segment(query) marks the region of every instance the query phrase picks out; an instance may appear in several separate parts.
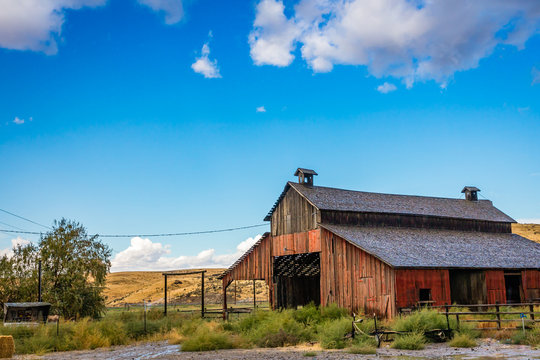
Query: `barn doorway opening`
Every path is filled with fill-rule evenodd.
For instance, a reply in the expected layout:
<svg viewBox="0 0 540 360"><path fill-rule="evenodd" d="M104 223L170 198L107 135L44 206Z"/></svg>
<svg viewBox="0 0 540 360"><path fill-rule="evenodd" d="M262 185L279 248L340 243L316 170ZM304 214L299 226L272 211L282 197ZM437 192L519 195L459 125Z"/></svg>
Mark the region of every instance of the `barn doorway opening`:
<svg viewBox="0 0 540 360"><path fill-rule="evenodd" d="M521 272L505 272L504 277L505 281L506 299L506 303L521 303L522 283Z"/></svg>
<svg viewBox="0 0 540 360"><path fill-rule="evenodd" d="M454 304L487 304L487 289L484 271L464 270L452 270L449 272L450 278L451 302Z"/></svg>
<svg viewBox="0 0 540 360"><path fill-rule="evenodd" d="M312 301L316 305L320 305L320 253L306 253L274 257L273 272L274 278L273 280L276 291L276 306L279 308L296 308L308 304Z"/></svg>

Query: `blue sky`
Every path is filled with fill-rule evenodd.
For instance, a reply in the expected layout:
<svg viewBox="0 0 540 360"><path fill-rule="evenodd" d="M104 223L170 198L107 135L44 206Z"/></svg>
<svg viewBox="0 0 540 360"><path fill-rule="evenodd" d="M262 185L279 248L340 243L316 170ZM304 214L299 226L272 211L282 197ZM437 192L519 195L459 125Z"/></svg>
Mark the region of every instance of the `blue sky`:
<svg viewBox="0 0 540 360"><path fill-rule="evenodd" d="M318 171L317 184L378 192L458 197L464 184L481 187L481 194L514 218L540 221L540 7L536 1L497 2L479 1L473 7L443 1L439 7L404 0L339 2L316 0L289 1L125 0L53 0L50 8L24 12L17 0L4 0L0 24L0 208L48 225L61 216L80 221L93 233L155 233L192 231L260 224L298 165ZM227 233L174 238L124 239L106 240L120 257L116 269L140 269L224 265L246 248L264 228ZM0 222L31 231L43 230L38 226L0 212ZM38 237L0 233L0 249L9 249L13 241L34 240ZM451 19L461 19L458 30Z"/></svg>

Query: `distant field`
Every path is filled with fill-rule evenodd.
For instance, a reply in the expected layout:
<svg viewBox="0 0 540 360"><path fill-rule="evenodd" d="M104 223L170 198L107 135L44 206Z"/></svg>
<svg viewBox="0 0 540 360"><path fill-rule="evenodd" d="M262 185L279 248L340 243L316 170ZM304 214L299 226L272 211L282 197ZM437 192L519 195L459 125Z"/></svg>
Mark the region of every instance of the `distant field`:
<svg viewBox="0 0 540 360"><path fill-rule="evenodd" d="M512 229L513 233L515 233L519 235L540 243L540 224L513 224Z"/></svg>
<svg viewBox="0 0 540 360"><path fill-rule="evenodd" d="M163 304L163 277L161 272L121 272L108 274L106 294L107 298L107 306L113 307L128 304L141 303L145 299L155 304ZM188 275L179 277L171 277L168 284L169 294L169 302L173 303L192 304L200 303L200 275ZM222 290L222 283L217 277L225 269L207 269L205 280L205 300L208 304L221 302ZM515 224L512 228L515 233L540 243L540 224ZM252 281L242 281L237 283L237 301L242 302L251 302L253 297ZM257 300L263 301L268 300L267 287L259 280L256 286ZM230 285L228 294L232 297L234 293L234 285Z"/></svg>
<svg viewBox="0 0 540 360"><path fill-rule="evenodd" d="M133 304L142 303L144 299L154 304L163 304L163 291L164 283L162 272L121 272L108 274L105 293L107 306L112 307L122 306L126 304ZM195 304L200 303L201 299L201 275L192 275L169 277L168 282L168 303ZM205 280L205 300L207 304L222 302L222 281L216 278L225 269L206 269ZM249 281L239 281L237 285L237 302L252 302L253 296L253 283ZM264 301L268 300L267 288L262 281L257 281L256 286L257 301ZM232 301L234 291L234 285L230 285L228 294Z"/></svg>

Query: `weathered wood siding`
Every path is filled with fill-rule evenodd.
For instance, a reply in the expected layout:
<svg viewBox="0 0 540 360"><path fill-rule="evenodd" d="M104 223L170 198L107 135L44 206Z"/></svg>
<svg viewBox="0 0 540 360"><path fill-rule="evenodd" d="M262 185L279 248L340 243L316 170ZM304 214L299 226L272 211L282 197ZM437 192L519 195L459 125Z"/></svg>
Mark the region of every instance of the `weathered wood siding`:
<svg viewBox="0 0 540 360"><path fill-rule="evenodd" d="M504 304L506 303L506 295L504 275L504 270L486 270L485 272L487 292L487 302L491 304L499 303Z"/></svg>
<svg viewBox="0 0 540 360"><path fill-rule="evenodd" d="M294 189L290 188L275 209L271 219L271 232L272 236L297 233L309 231L317 228L317 222L319 214L317 209L312 205Z"/></svg>
<svg viewBox="0 0 540 360"><path fill-rule="evenodd" d="M445 269L395 269L396 287L396 303L397 309L412 307L418 305L420 289L431 289L431 296L436 305L450 304L450 289L449 272Z"/></svg>
<svg viewBox="0 0 540 360"><path fill-rule="evenodd" d="M272 256L292 255L296 254L314 252L321 252L321 244L320 229L304 232L275 236L272 237Z"/></svg>
<svg viewBox="0 0 540 360"><path fill-rule="evenodd" d="M325 306L333 303L357 312L362 311L366 313L376 313L380 316L392 317L395 313L395 285L394 270L380 260L365 252L338 236L325 229L321 229L321 305Z"/></svg>
<svg viewBox="0 0 540 360"><path fill-rule="evenodd" d="M430 216L390 214L380 213L365 213L341 211L333 211L323 210L321 213L321 223L351 225L374 226L408 227L417 228L424 228L487 232L498 233L510 233L512 232L510 223L463 219L446 218Z"/></svg>
<svg viewBox="0 0 540 360"><path fill-rule="evenodd" d="M526 270L522 272L522 276L523 286L525 290L526 301L536 300L540 300L540 270Z"/></svg>

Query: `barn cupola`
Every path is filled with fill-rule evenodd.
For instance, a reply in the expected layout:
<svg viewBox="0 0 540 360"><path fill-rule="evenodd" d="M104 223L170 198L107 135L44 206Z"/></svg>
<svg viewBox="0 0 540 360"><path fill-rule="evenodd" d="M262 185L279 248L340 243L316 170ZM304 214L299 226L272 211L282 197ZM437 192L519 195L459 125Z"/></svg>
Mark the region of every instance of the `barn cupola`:
<svg viewBox="0 0 540 360"><path fill-rule="evenodd" d="M462 191L465 195L466 200L471 201L478 201L478 192L481 190L476 187L472 186L465 186Z"/></svg>
<svg viewBox="0 0 540 360"><path fill-rule="evenodd" d="M298 176L298 182L305 185L309 186L313 186L313 177L314 175L318 175L314 170L302 168L298 168L294 174L294 176Z"/></svg>

